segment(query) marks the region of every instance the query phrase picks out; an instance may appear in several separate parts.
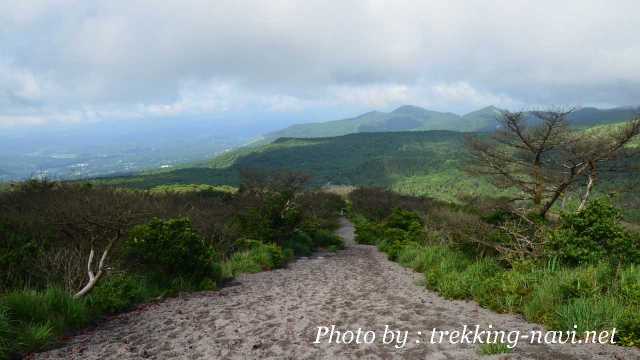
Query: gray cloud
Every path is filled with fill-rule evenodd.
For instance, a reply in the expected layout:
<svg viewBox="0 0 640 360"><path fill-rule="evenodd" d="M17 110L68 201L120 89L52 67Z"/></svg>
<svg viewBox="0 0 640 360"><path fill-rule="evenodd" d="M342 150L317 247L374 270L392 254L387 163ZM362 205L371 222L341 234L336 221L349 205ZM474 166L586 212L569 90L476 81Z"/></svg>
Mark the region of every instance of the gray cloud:
<svg viewBox="0 0 640 360"><path fill-rule="evenodd" d="M28 1L0 3L0 117L6 123L20 123L20 116L32 123L34 119L81 119L95 117L135 117L217 113L249 109L256 112L320 112L329 108L381 108L408 103L461 112L489 104L513 107L544 104L613 105L637 104L640 94L640 43L635 39L640 20L636 15L640 7L636 0L602 1L595 0L541 1L448 1L434 2L396 1L285 1L121 0L101 1L62 0Z"/></svg>

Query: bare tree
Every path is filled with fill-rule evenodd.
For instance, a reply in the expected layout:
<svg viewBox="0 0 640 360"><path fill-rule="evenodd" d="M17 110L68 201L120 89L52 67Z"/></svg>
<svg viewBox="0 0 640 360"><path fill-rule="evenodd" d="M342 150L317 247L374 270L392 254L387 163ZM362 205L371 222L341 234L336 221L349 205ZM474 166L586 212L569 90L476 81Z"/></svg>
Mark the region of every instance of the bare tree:
<svg viewBox="0 0 640 360"><path fill-rule="evenodd" d="M587 132L570 129L567 117L573 110L555 109L546 111L520 112L503 112L499 120L500 128L490 137L473 136L468 138L467 145L472 157L472 162L468 168L474 174L487 175L497 186L517 189L520 195L515 200L530 200L538 213L544 217L560 197L585 178L587 182L587 189L583 198L585 204L595 184L599 164L615 159L627 143L640 133L640 118L628 122L617 131L607 136L595 136Z"/></svg>
<svg viewBox="0 0 640 360"><path fill-rule="evenodd" d="M77 244L79 252L88 252L88 259L86 263L87 280L80 290L75 293L74 297L79 298L89 293L104 275L108 257L114 246L126 236L130 228L141 221L147 212L143 209L142 204L146 202L141 198L148 195L136 194L123 190L104 188L95 189L91 188L84 189L79 186L60 184L57 190L59 194L53 198L47 212L55 227L69 239L69 244ZM100 254L96 264L96 254Z"/></svg>
<svg viewBox="0 0 640 360"><path fill-rule="evenodd" d="M576 150L571 149L573 154L587 166L585 173L586 182L586 186L579 205L576 211L582 211L585 207L601 172L616 173L626 173L635 169L627 167L624 163L620 166L619 164L626 156L630 157L636 155L625 151L624 147L640 133L640 117L639 117L616 128L609 132L605 131L601 132L587 132L583 134L578 142L575 142Z"/></svg>

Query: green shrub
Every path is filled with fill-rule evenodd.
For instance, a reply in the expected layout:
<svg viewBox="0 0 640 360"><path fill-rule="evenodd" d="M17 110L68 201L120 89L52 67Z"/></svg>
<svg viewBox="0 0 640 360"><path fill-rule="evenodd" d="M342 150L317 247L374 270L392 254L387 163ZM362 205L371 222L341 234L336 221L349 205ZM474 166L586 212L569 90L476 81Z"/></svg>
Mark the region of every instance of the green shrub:
<svg viewBox="0 0 640 360"><path fill-rule="evenodd" d="M618 300L612 297L604 297L585 298L580 298L574 299L568 303L560 306L557 311L557 315L555 327L561 330L574 330L574 325L577 325L576 332L583 333L586 331L599 331L616 327L625 315L625 308Z"/></svg>
<svg viewBox="0 0 640 360"><path fill-rule="evenodd" d="M93 313L98 316L106 314L112 314L124 311L131 308L135 305L150 299L161 295L161 290L153 285L144 277L136 275L112 274L99 283L92 291L87 298L87 303Z"/></svg>
<svg viewBox="0 0 640 360"><path fill-rule="evenodd" d="M286 259L282 248L275 244L265 244L251 251L255 260L260 265L263 270L270 270L282 267L285 263Z"/></svg>
<svg viewBox="0 0 640 360"><path fill-rule="evenodd" d="M533 286L537 279L535 274L511 270L498 273L493 276L488 277L478 283L478 285L472 288L472 294L475 300L483 306L499 312L517 312L522 311L522 307L532 290Z"/></svg>
<svg viewBox="0 0 640 360"><path fill-rule="evenodd" d="M290 239L288 239L282 243L283 248L288 248L292 250L295 256L310 256L313 252L313 247L314 247L312 238L309 235L302 231L296 231Z"/></svg>
<svg viewBox="0 0 640 360"><path fill-rule="evenodd" d="M387 254L390 260L395 261L400 251L403 247L407 245L411 242L408 237L408 232L398 228L385 228L382 235L377 244L379 250Z"/></svg>
<svg viewBox="0 0 640 360"><path fill-rule="evenodd" d="M242 273L256 273L265 270L269 270L281 267L286 263L287 256L283 250L278 246L274 244L263 244L256 241L253 248L246 250L234 253L230 259L223 264L223 271L226 277L232 277Z"/></svg>
<svg viewBox="0 0 640 360"><path fill-rule="evenodd" d="M39 271L40 267L35 264L37 260L45 256L46 244L37 242L27 234L24 234L14 230L8 225L0 223L0 291L24 287L27 285L41 285L45 283L46 274Z"/></svg>
<svg viewBox="0 0 640 360"><path fill-rule="evenodd" d="M607 292L614 281L613 269L609 264L603 263L570 269L564 269L558 273L557 281L560 287L562 294L564 300L568 299L582 297L596 297Z"/></svg>
<svg viewBox="0 0 640 360"><path fill-rule="evenodd" d="M312 238L314 247L326 248L333 247L336 249L344 249L344 243L342 239L337 235L331 231L323 229L318 229L310 233Z"/></svg>
<svg viewBox="0 0 640 360"><path fill-rule="evenodd" d="M619 322L618 327L619 334L618 339L621 345L626 346L631 346L640 347L640 308L636 307L628 311L624 318Z"/></svg>
<svg viewBox="0 0 640 360"><path fill-rule="evenodd" d="M365 244L374 245L378 243L382 237L384 232L384 226L373 222L369 222L361 218L360 221L357 221L355 231L356 236L355 240L360 244Z"/></svg>
<svg viewBox="0 0 640 360"><path fill-rule="evenodd" d="M168 278L179 276L189 278L199 282L206 277L218 282L221 278L221 268L216 262L216 254L193 229L189 219L180 218L163 221L156 218L147 224L138 226L133 229L125 245L125 253L129 264L143 272L148 272L162 275Z"/></svg>
<svg viewBox="0 0 640 360"><path fill-rule="evenodd" d="M620 225L621 213L605 199L592 201L582 212L562 214L560 226L551 233L545 245L545 251L548 257L556 257L566 264L571 265L577 265L597 262L607 258L616 263L640 263L640 241L637 236L629 233Z"/></svg>
<svg viewBox="0 0 640 360"><path fill-rule="evenodd" d="M251 251L243 251L234 253L228 261L224 262L222 266L223 272L225 278L232 278L237 275L243 273L256 273L262 271L261 265L257 263Z"/></svg>
<svg viewBox="0 0 640 360"><path fill-rule="evenodd" d="M424 225L423 221L420 217L416 212L404 210L399 208L395 208L390 215L386 218L385 222L387 227L400 229L406 231L421 231Z"/></svg>

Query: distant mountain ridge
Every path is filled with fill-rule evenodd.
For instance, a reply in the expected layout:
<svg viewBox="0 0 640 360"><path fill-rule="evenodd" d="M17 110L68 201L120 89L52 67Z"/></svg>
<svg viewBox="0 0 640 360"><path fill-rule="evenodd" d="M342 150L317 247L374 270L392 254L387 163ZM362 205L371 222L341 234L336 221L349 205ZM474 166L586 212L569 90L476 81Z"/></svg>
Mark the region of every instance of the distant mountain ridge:
<svg viewBox="0 0 640 360"><path fill-rule="evenodd" d="M495 130L497 125L497 118L503 110L492 105L466 114L461 116L453 113L434 111L411 105L404 105L390 112L371 111L356 117L332 121L292 125L282 130L266 134L263 139L269 142L281 137L292 138L306 138L340 136L353 133L372 132L440 130L485 132ZM585 107L578 109L569 116L569 121L575 126L591 126L628 120L640 113L640 107L621 107L609 109L600 109L592 107Z"/></svg>

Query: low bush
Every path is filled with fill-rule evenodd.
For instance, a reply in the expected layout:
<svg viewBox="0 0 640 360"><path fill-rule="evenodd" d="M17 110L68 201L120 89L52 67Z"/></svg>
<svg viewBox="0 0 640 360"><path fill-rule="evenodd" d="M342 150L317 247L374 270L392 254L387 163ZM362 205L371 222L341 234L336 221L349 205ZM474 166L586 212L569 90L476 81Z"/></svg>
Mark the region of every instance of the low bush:
<svg viewBox="0 0 640 360"><path fill-rule="evenodd" d="M640 307L635 307L628 310L624 318L619 322L618 327L619 333L618 340L622 346L633 346L640 347Z"/></svg>
<svg viewBox="0 0 640 360"><path fill-rule="evenodd" d="M256 241L249 241L246 243L251 244L249 249L234 253L231 258L222 265L225 277L232 277L242 273L256 273L262 271L275 269L284 266L288 257L283 250L278 245L272 244L266 244Z"/></svg>
<svg viewBox="0 0 640 360"><path fill-rule="evenodd" d="M125 256L130 267L142 272L159 274L169 278L177 276L181 276L198 283L205 279L210 279L217 282L221 280L221 270L219 265L216 261L217 257L214 250L206 244L204 240L194 231L188 219L181 218L177 219L165 220L155 219L147 224L137 226L132 230L124 248Z"/></svg>
<svg viewBox="0 0 640 360"><path fill-rule="evenodd" d="M545 245L545 251L548 257L556 257L566 264L572 266L597 262L606 259L616 263L640 263L640 240L637 234L630 233L624 229L620 222L622 215L607 199L600 199L590 202L585 209L577 213L562 214L560 225L550 236Z"/></svg>
<svg viewBox="0 0 640 360"><path fill-rule="evenodd" d="M310 256L313 252L314 246L313 239L306 233L299 230L294 233L292 237L286 240L282 243L282 247L287 249L291 249L295 256Z"/></svg>
<svg viewBox="0 0 640 360"><path fill-rule="evenodd" d="M344 242L341 237L340 237L333 232L329 230L323 229L319 229L310 232L314 247L324 248L328 248L332 247L336 249L344 249Z"/></svg>
<svg viewBox="0 0 640 360"><path fill-rule="evenodd" d="M398 228L394 228L384 227L381 237L378 241L377 246L379 250L387 254L390 260L395 261L399 253L402 248L410 243L409 234L408 232Z"/></svg>
<svg viewBox="0 0 640 360"><path fill-rule="evenodd" d="M106 314L112 314L124 311L130 309L135 305L163 294L159 287L151 284L151 281L144 277L139 275L112 274L97 285L88 296L86 301L94 315L98 316Z"/></svg>
<svg viewBox="0 0 640 360"><path fill-rule="evenodd" d="M356 226L355 233L356 236L355 239L357 243L362 244L374 245L378 243L382 237L384 230L384 225L373 222L370 222L363 217L357 217L353 219Z"/></svg>
<svg viewBox="0 0 640 360"><path fill-rule="evenodd" d="M42 273L36 263L37 259L43 256L46 246L45 242L38 242L27 234L23 234L15 230L8 224L4 224L0 223L0 291L24 287L28 285L33 285L40 286L45 283L46 275Z"/></svg>
<svg viewBox="0 0 640 360"><path fill-rule="evenodd" d="M395 228L410 232L414 231L421 232L424 225L423 221L417 213L412 211L404 210L400 208L395 208L389 216L385 219L385 223L387 227L391 228Z"/></svg>
<svg viewBox="0 0 640 360"><path fill-rule="evenodd" d="M284 252L282 248L275 244L262 244L262 245L251 251L255 260L262 268L262 270L272 270L284 266L287 260Z"/></svg>

